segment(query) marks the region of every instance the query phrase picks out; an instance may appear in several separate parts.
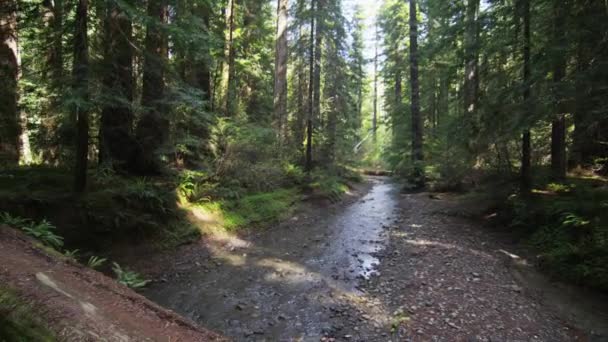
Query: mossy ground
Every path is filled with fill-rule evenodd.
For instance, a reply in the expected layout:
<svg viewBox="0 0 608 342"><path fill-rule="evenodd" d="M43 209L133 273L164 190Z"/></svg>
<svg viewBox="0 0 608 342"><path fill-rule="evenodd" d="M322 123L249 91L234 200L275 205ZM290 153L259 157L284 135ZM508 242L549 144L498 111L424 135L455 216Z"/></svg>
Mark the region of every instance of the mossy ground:
<svg viewBox="0 0 608 342"><path fill-rule="evenodd" d="M195 204L194 206L199 208L219 218L224 228L228 230L234 230L243 227L264 223L272 222L288 215L293 208L293 204L299 200L300 196L299 191L294 188L289 189L282 189L265 193L260 193L248 195L236 200L223 200L212 202Z"/></svg>

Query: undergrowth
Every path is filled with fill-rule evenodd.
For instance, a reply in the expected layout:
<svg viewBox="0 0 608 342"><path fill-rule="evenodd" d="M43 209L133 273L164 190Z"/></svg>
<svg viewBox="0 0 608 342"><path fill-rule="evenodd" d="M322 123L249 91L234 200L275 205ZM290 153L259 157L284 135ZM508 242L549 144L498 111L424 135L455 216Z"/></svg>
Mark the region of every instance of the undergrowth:
<svg viewBox="0 0 608 342"><path fill-rule="evenodd" d="M547 182L533 192L532 199L524 200L518 197L512 197L507 204L512 228L522 232L526 245L538 253L538 261L541 268L548 273L560 279L608 291L608 189L603 182L580 179L570 179L564 182Z"/></svg>

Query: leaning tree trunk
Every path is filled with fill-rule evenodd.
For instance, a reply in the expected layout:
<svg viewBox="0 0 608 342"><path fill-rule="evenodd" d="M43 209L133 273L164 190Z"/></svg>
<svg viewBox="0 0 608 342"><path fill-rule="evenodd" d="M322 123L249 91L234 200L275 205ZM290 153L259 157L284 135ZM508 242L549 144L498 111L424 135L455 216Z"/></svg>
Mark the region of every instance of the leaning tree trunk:
<svg viewBox="0 0 608 342"><path fill-rule="evenodd" d="M523 22L524 29L523 36L523 85L524 89L523 93L524 121L531 116L530 109L531 105L530 101L531 95L531 68L530 63L531 43L530 20L530 5L529 0L522 0ZM521 190L523 194L528 194L531 190L532 183L531 176L531 137L530 128L525 128L522 137L522 149L521 172Z"/></svg>
<svg viewBox="0 0 608 342"><path fill-rule="evenodd" d="M423 159L423 125L420 110L419 68L418 65L418 33L417 10L416 0L410 0L410 15L409 19L410 33L410 74L411 96L411 110L412 132L412 160L414 169L412 178L416 186L423 187L425 182L424 177L424 169L422 165Z"/></svg>
<svg viewBox="0 0 608 342"><path fill-rule="evenodd" d="M274 107L276 128L280 143L282 142L284 133L283 131L287 115L287 71L288 49L287 29L288 11L288 0L278 0L277 9L277 31L275 57L275 74L274 97Z"/></svg>
<svg viewBox="0 0 608 342"><path fill-rule="evenodd" d="M314 91L315 85L314 83L315 75L315 19L316 13L315 8L316 4L316 0L311 0L311 16L309 52L309 70L308 109L309 111L307 119L307 138L305 160L305 169L309 174L312 170L312 150L313 128L313 118L315 113L314 104L315 106L314 95Z"/></svg>
<svg viewBox="0 0 608 342"><path fill-rule="evenodd" d="M553 90L556 106L555 116L552 122L551 157L551 164L554 177L561 179L565 178L567 169L566 148L566 125L565 114L568 110L565 106L565 99L563 95L563 87L562 83L565 76L566 69L565 50L566 45L565 36L565 20L566 10L561 0L554 3L554 42L553 44L556 51L554 53Z"/></svg>
<svg viewBox="0 0 608 342"><path fill-rule="evenodd" d="M89 124L88 112L89 92L88 82L89 78L89 67L88 44L87 29L88 31L88 0L79 0L77 5L76 12L74 40L73 79L72 93L76 98L73 110L77 125L76 157L74 184L74 189L77 193L84 192L86 185L88 156Z"/></svg>
<svg viewBox="0 0 608 342"><path fill-rule="evenodd" d="M108 99L104 104L101 111L99 146L99 162L121 169L126 169L129 162L134 159L137 152L135 148L136 144L133 139L132 134L133 117L132 108L134 82L133 77L132 22L127 13L114 2L110 1L106 10L105 27L105 41L104 74L103 82L105 94L111 94L112 98Z"/></svg>
<svg viewBox="0 0 608 342"><path fill-rule="evenodd" d="M167 22L167 9L166 0L150 0L147 9L149 17L155 19L148 24L145 41L145 50L143 70L143 78L141 102L144 112L138 123L136 130L136 137L142 149L142 160L146 167L155 167L151 161L155 160L154 156L160 146L166 142L169 129L169 121L166 116L168 109L164 103L165 82L164 77L165 64L167 57L167 41L166 34L161 26Z"/></svg>
<svg viewBox="0 0 608 342"><path fill-rule="evenodd" d="M15 1L10 0L0 3L0 119L0 164L16 165L19 160L19 140L20 132L18 102L18 85L20 62L20 58L17 37L17 5Z"/></svg>

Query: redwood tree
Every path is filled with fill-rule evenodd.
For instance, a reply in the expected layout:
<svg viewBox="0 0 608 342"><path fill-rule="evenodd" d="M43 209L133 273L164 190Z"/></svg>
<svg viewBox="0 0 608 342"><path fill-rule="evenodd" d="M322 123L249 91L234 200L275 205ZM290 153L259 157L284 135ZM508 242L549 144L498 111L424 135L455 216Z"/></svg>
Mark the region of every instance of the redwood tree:
<svg viewBox="0 0 608 342"><path fill-rule="evenodd" d="M412 140L412 160L414 167L412 178L416 186L420 187L424 186L424 170L422 165L423 159L423 124L420 109L419 69L418 60L418 32L417 9L416 0L410 0L409 27L410 25L410 76L411 98L411 118Z"/></svg>

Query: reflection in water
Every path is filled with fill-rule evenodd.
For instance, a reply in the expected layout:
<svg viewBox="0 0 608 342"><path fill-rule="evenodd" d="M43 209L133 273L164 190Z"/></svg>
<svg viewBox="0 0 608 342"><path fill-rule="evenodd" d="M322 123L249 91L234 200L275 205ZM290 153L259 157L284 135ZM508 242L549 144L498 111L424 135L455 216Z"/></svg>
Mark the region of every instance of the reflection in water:
<svg viewBox="0 0 608 342"><path fill-rule="evenodd" d="M344 270L348 273L342 277L351 290L357 283L347 281L358 277L367 279L375 273L380 260L373 255L381 250L386 242L387 235L382 227L387 225L395 207L396 189L391 183L378 182L368 194L356 203L347 208L343 213L334 217L330 224L330 230L335 232L328 249L318 262L331 265L334 270Z"/></svg>

